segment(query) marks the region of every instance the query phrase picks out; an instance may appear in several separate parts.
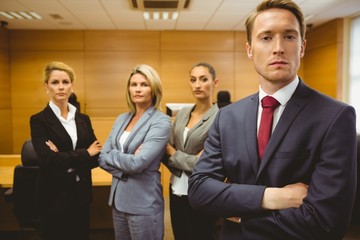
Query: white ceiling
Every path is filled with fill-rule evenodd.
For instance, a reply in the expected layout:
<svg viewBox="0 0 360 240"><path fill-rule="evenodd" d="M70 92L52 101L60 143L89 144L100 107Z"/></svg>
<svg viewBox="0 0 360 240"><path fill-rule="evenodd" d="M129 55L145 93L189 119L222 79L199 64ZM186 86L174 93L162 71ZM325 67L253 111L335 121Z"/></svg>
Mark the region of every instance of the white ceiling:
<svg viewBox="0 0 360 240"><path fill-rule="evenodd" d="M180 12L177 20L155 20L145 21L143 17L142 11L132 9L128 0L0 0L0 11L34 11L42 16L43 20L9 19L0 14L0 20L8 22L7 29L38 29L79 30L188 30L228 30L233 31L244 30L244 21L251 11L253 11L260 0L192 0L188 9ZM306 16L314 16L306 22L315 27L333 19L356 15L360 13L360 0L294 0L302 9ZM62 19L54 19L51 14L61 15Z"/></svg>

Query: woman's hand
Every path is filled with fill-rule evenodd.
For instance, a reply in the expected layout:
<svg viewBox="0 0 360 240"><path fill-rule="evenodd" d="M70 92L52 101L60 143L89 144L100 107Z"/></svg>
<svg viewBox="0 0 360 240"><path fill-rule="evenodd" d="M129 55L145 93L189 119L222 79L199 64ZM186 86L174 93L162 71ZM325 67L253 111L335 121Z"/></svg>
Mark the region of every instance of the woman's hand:
<svg viewBox="0 0 360 240"><path fill-rule="evenodd" d="M102 147L99 141L97 140L95 140L88 148L87 150L90 156L94 156L100 152L102 148Z"/></svg>
<svg viewBox="0 0 360 240"><path fill-rule="evenodd" d="M58 148L56 146L52 141L48 140L47 142L46 140L46 145L49 146L50 150L52 150L54 152L58 152Z"/></svg>
<svg viewBox="0 0 360 240"><path fill-rule="evenodd" d="M143 145L142 143L136 150L134 153L134 155L138 154L140 151Z"/></svg>
<svg viewBox="0 0 360 240"><path fill-rule="evenodd" d="M168 144L166 146L166 152L169 156L173 156L171 155L175 154L176 150L172 145Z"/></svg>

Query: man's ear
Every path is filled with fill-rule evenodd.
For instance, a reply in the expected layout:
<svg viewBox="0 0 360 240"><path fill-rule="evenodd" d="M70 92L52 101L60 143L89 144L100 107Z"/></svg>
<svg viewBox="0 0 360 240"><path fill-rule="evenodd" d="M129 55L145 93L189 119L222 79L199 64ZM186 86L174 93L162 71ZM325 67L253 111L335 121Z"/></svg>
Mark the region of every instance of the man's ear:
<svg viewBox="0 0 360 240"><path fill-rule="evenodd" d="M250 44L247 42L246 45L246 49L247 55L249 59L253 59L252 49Z"/></svg>
<svg viewBox="0 0 360 240"><path fill-rule="evenodd" d="M301 45L300 52L300 57L303 58L305 54L306 44L306 42L307 44L306 39L304 39Z"/></svg>

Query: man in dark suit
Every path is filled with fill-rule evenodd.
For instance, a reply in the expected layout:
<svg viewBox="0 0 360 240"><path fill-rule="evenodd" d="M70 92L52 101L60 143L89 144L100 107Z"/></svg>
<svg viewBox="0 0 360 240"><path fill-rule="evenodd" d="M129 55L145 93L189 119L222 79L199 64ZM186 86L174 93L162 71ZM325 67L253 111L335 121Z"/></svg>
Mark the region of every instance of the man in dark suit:
<svg viewBox="0 0 360 240"><path fill-rule="evenodd" d="M220 239L287 239L342 239L349 223L354 200L356 185L356 143L355 112L352 107L324 95L308 87L297 75L301 59L304 55L306 43L304 17L297 5L290 0L266 0L259 4L256 13L247 19L246 24L248 41L246 46L248 57L252 60L259 75L259 92L246 98L220 109L209 131L204 151L197 163L194 171L189 180L189 200L193 207L199 210L227 218L224 223ZM264 111L261 103L266 95L273 97L280 104L274 111L271 136L264 150L258 149L258 139L262 138L259 128L263 124L260 117Z"/></svg>

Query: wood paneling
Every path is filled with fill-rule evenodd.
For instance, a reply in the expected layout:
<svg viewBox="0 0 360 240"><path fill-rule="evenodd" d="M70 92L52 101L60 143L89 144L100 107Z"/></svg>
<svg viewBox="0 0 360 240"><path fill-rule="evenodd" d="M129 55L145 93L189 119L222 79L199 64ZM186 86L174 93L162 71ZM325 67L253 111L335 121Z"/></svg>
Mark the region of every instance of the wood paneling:
<svg viewBox="0 0 360 240"><path fill-rule="evenodd" d="M235 73L236 75L234 98L236 100L238 100L245 97L258 91L259 85L259 78L257 73L255 70L253 63L247 56L246 52L244 51L242 52L237 52L236 55Z"/></svg>
<svg viewBox="0 0 360 240"><path fill-rule="evenodd" d="M3 154L9 154L13 153L13 138L12 121L12 117L11 110L9 109L0 109L0 124L1 128L0 147L0 153Z"/></svg>
<svg viewBox="0 0 360 240"><path fill-rule="evenodd" d="M79 31L73 30L74 31L56 30L22 30L18 31L10 31L10 47L11 51L51 51L49 52L58 51L83 51L84 48L83 31Z"/></svg>
<svg viewBox="0 0 360 240"><path fill-rule="evenodd" d="M160 31L85 31L85 51L134 51L138 52L145 51L158 51L160 48Z"/></svg>
<svg viewBox="0 0 360 240"><path fill-rule="evenodd" d="M307 50L310 50L319 48L324 47L330 45L335 45L338 43L342 43L343 39L343 19L337 19L335 20L334 20L319 26L318 27L313 29L306 34L307 44Z"/></svg>
<svg viewBox="0 0 360 240"><path fill-rule="evenodd" d="M165 31L161 33L161 51L193 51L197 52L204 51L208 52L219 51L234 51L234 33L229 31L169 31Z"/></svg>
<svg viewBox="0 0 360 240"><path fill-rule="evenodd" d="M20 154L22 146L25 140L30 138L30 123L29 125L31 115L41 110L44 106L41 108L23 108L13 109L12 112L12 117L13 121L12 121L13 147L14 151L13 152L17 154Z"/></svg>
<svg viewBox="0 0 360 240"><path fill-rule="evenodd" d="M333 60L337 59L337 52L336 45L329 45L329 46L313 49L307 53L312 57L304 59L304 63L306 67L305 70L304 81L310 86L321 91L321 92L333 97L336 98L337 92L337 62Z"/></svg>
<svg viewBox="0 0 360 240"><path fill-rule="evenodd" d="M343 20L339 19L329 22L311 30L307 35L307 47L305 56L303 61L304 65L302 73L304 76L304 81L310 86L325 94L338 99L341 97L339 89L341 90L342 76L343 67L342 62L342 50L343 44L342 40L343 28Z"/></svg>
<svg viewBox="0 0 360 240"><path fill-rule="evenodd" d="M238 52L245 52L246 54L246 44L247 40L246 36L246 32L236 32L235 35L235 51Z"/></svg>
<svg viewBox="0 0 360 240"><path fill-rule="evenodd" d="M0 147L0 153L12 153L13 149L12 140L12 132L11 125L12 127L11 106L11 93L10 70L10 63L8 39L8 30L4 28L0 28L0 124L1 128Z"/></svg>
<svg viewBox="0 0 360 240"><path fill-rule="evenodd" d="M10 74L10 70L9 51L6 49L0 49L0 109L10 109L11 107L11 89Z"/></svg>

